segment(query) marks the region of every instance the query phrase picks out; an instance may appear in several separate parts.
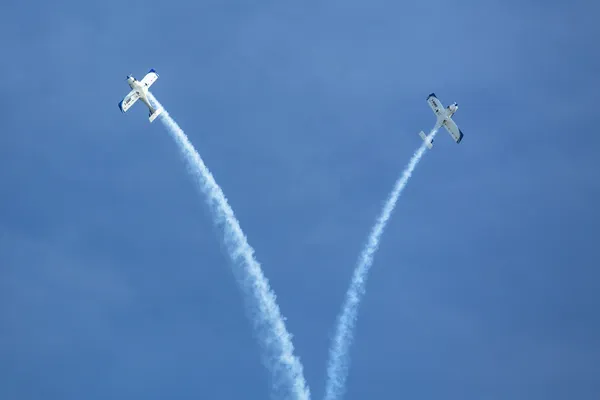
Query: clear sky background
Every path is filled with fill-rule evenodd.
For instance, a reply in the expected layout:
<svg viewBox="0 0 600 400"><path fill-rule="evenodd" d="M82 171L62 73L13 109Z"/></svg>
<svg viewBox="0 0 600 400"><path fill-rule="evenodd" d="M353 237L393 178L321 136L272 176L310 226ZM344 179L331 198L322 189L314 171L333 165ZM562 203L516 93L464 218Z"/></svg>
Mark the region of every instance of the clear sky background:
<svg viewBox="0 0 600 400"><path fill-rule="evenodd" d="M122 115L116 105L129 90L125 78L130 73L140 80L150 67L161 74L152 91L189 136L225 192L277 296L315 400L322 398L330 339L356 260L385 198L420 141L417 132L430 129L436 120L425 99L433 91L446 106L456 100L460 107L454 118L466 136L458 146L444 130L412 176L383 237L360 309L346 399L597 399L600 391L599 242L600 167L598 125L600 4L592 1L400 1L384 0L313 1L112 1L5 2L0 5L0 328L0 399L266 399L271 385L217 230L170 137L159 122L150 124L143 103Z"/></svg>

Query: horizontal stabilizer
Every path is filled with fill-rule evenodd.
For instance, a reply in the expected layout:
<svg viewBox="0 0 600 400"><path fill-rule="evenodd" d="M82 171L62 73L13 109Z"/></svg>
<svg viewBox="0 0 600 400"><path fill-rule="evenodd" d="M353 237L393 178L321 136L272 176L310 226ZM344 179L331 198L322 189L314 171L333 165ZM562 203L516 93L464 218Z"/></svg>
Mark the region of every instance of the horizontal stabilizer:
<svg viewBox="0 0 600 400"><path fill-rule="evenodd" d="M162 113L163 109L162 108L158 108L154 113L150 113L149 119L151 123L152 122Z"/></svg>
<svg viewBox="0 0 600 400"><path fill-rule="evenodd" d="M422 139L426 144L429 149L432 149L433 145L433 139L426 136L424 132L422 131L418 133Z"/></svg>

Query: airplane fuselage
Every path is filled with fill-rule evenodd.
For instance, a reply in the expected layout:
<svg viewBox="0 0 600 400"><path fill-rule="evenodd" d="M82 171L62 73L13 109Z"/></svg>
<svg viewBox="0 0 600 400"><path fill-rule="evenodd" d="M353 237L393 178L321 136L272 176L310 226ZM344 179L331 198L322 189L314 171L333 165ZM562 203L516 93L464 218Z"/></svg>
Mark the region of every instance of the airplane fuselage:
<svg viewBox="0 0 600 400"><path fill-rule="evenodd" d="M151 112L154 112L154 109L149 102L147 98L147 88L143 86L141 82L137 80L132 76L128 76L127 80L130 87L137 92L140 97L140 100L149 108Z"/></svg>
<svg viewBox="0 0 600 400"><path fill-rule="evenodd" d="M452 118L453 114L457 111L458 107L459 106L455 103L454 103L446 108L436 109L435 111L438 117L438 124L441 125L446 125L447 122Z"/></svg>
<svg viewBox="0 0 600 400"><path fill-rule="evenodd" d="M458 105L455 103L454 103L446 108L438 108L436 107L434 111L438 117L443 119L445 120L451 118L458 108Z"/></svg>
<svg viewBox="0 0 600 400"><path fill-rule="evenodd" d="M129 77L128 78L128 83L131 89L135 89L140 96L145 96L146 94L146 88L141 84L142 83L131 76Z"/></svg>

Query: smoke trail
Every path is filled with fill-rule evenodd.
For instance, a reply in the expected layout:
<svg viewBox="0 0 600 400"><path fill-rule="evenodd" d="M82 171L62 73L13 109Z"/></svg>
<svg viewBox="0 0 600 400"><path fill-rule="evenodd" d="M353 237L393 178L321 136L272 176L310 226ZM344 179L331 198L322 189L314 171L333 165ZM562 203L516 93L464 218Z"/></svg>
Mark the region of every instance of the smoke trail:
<svg viewBox="0 0 600 400"><path fill-rule="evenodd" d="M353 338L353 332L356 321L359 304L365 293L365 286L369 270L372 265L374 254L378 248L381 236L399 197L426 149L427 144L423 143L420 148L416 151L391 192L361 254L352 278L341 313L338 317L338 323L335 336L329 352L329 362L327 370L327 380L325 394L325 400L331 400L342 397L345 387L345 382L348 374L349 362L348 350ZM432 139L440 128L436 126L430 134Z"/></svg>
<svg viewBox="0 0 600 400"><path fill-rule="evenodd" d="M188 165L189 171L196 180L200 189L207 197L207 202L213 214L215 224L223 228L225 244L234 266L233 272L244 294L257 337L261 342L265 355L266 366L274 376L273 382L274 392L280 390L282 386L287 386L287 392L292 394L295 399L308 400L311 396L303 375L303 368L298 358L293 355L294 348L291 340L291 336L287 331L274 294L270 288L267 280L253 255L254 251L249 244L221 189L186 135L164 108L160 119L179 147ZM149 92L150 101L160 108L163 108L153 95ZM283 393L273 393L279 400Z"/></svg>

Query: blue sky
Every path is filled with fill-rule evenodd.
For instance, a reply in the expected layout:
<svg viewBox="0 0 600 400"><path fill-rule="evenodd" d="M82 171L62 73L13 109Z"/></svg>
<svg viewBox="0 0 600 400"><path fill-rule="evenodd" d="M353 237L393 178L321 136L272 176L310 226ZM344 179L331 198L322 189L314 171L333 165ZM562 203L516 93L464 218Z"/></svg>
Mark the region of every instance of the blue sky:
<svg viewBox="0 0 600 400"><path fill-rule="evenodd" d="M116 106L128 89L125 78L130 72L139 78L151 67L161 74L152 91L191 138L226 194L276 294L315 400L323 395L328 346L356 259L386 196L420 141L417 132L433 127L434 117L424 99L434 91L443 103L459 102L455 120L466 136L458 146L442 131L410 180L381 242L360 311L346 399L384 398L447 399L593 399L600 390L599 258L597 251L600 191L596 99L600 86L600 61L596 49L600 30L594 18L600 7L592 2L475 1L461 2L330 1L322 2L256 1L250 3L226 0L198 2L64 2L7 3L0 6L1 89L0 156L0 397L9 399L268 398L270 383L219 236L174 144L160 124L148 124L146 109L138 104L123 116Z"/></svg>

